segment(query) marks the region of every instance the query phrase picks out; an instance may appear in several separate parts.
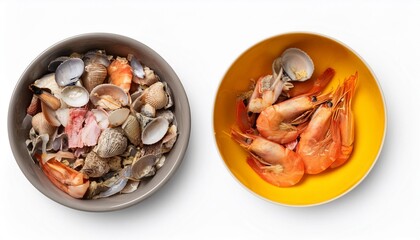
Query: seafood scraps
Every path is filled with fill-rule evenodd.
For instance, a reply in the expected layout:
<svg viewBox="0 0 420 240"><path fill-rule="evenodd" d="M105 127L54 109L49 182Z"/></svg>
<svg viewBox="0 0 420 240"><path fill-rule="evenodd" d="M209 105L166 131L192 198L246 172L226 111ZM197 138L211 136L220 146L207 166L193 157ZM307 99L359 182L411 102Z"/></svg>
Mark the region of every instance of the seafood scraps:
<svg viewBox="0 0 420 240"><path fill-rule="evenodd" d="M107 55L104 50L92 50L85 53L59 57L51 61L47 69L50 73L34 81L29 87L33 94L31 102L27 108L28 117L31 117L32 128L26 141L29 153L36 159L45 175L54 185L74 198L93 199L108 197L118 194L129 194L144 185L139 183L154 176L167 160L167 155L175 145L178 134L178 130L173 109L172 93L168 85L151 69L140 62L139 58L131 54L126 57Z"/></svg>
<svg viewBox="0 0 420 240"><path fill-rule="evenodd" d="M358 77L357 73L352 75L337 87L334 91L323 93L324 89L333 78L335 74L334 69L328 68L316 78L311 78L315 68L308 54L298 48L291 48L284 51L282 55L273 61L271 74L260 77L252 88L248 92L240 94L236 103L236 126L231 129L231 137L248 152L247 163L261 178L273 185L280 187L290 187L299 183L305 174L318 174L329 168L336 168L348 161L353 150L354 140L354 117L351 108L351 103L354 96Z"/></svg>

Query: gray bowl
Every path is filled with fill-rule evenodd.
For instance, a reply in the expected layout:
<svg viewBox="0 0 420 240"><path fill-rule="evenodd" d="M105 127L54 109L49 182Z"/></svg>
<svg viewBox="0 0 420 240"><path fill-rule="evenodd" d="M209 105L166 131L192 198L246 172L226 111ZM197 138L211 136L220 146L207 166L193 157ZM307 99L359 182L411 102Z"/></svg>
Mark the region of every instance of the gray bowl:
<svg viewBox="0 0 420 240"><path fill-rule="evenodd" d="M147 46L135 40L120 35L105 33L92 33L75 36L64 40L52 46L39 55L27 68L18 81L11 98L8 114L8 130L10 145L17 163L24 174L31 184L46 196L55 201L70 208L87 211L111 211L125 208L133 205L143 200L161 188L175 172L181 163L188 145L191 123L190 109L187 97L183 87L177 75L164 59ZM47 67L49 62L57 57L68 55L74 52L82 53L92 49L104 49L109 55L126 56L130 53L141 57L141 61L155 71L169 86L173 93L174 99L174 111L177 121L179 134L177 142L169 154L163 167L144 186L129 194L121 194L106 198L94 200L86 200L74 199L54 186L44 174L41 169L31 158L26 148L25 141L28 137L30 124L24 122L27 107L33 95L27 87L35 80L47 73Z"/></svg>

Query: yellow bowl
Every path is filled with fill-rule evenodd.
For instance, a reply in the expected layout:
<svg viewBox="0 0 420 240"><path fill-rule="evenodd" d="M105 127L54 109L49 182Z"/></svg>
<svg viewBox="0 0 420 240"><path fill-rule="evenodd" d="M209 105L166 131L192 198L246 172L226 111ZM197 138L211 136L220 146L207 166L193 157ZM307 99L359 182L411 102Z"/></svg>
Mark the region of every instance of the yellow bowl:
<svg viewBox="0 0 420 240"><path fill-rule="evenodd" d="M251 191L267 200L284 205L293 206L308 206L321 204L334 200L348 192L360 183L367 175L376 162L382 147L386 131L386 110L383 95L373 73L364 61L354 51L333 39L312 33L289 33L276 36L263 41L253 46L241 55L231 66L222 80L217 93L214 108L214 127L215 139L220 153L227 167L238 181ZM257 79L262 75L271 74L271 65L273 60L289 47L297 47L308 53L315 65L314 77L319 76L328 66L336 70L336 75L326 89L334 88L347 77L357 71L359 75L359 79L352 107L355 118L355 140L353 152L348 162L339 168L315 175L305 175L299 184L288 188L282 188L271 185L260 178L246 163L247 152L229 137L230 129L235 123L235 102L238 94L247 90L251 79Z"/></svg>

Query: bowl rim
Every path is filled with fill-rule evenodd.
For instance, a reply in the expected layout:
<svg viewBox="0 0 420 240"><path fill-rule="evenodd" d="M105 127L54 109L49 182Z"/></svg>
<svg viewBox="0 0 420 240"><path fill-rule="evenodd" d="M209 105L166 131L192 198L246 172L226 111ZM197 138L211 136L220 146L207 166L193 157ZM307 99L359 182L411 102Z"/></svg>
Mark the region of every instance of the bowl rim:
<svg viewBox="0 0 420 240"><path fill-rule="evenodd" d="M219 155L219 158L227 171L236 182L246 190L256 197L273 204L282 206L300 208L310 207L324 205L342 197L357 187L369 174L375 165L381 155L383 146L386 138L388 125L387 106L384 93L376 75L370 66L361 55L360 55L353 49L341 41L327 35L315 32L307 31L290 31L288 32L281 33L264 38L253 44L247 48L237 57L234 60L227 69L224 74L217 87L213 104L213 117L212 121L213 129L213 139ZM255 47L267 41L288 35L296 35L299 34L324 38L339 44L357 56L371 73L378 87L384 107L384 127L382 140L375 158L373 162L362 178L351 187L345 191L330 199L321 202L310 204L303 204L297 205L278 202L275 201L262 196L253 191L246 186L236 177L227 165L218 146L218 143L216 137L215 124L215 120L217 96L223 81L228 73L231 67L249 51Z"/></svg>
<svg viewBox="0 0 420 240"><path fill-rule="evenodd" d="M140 202L149 197L158 190L162 188L176 172L183 161L186 152L188 148L191 131L191 111L189 101L184 87L180 79L174 70L162 56L154 50L145 44L133 38L118 34L105 32L90 32L75 35L68 37L54 43L37 55L27 66L20 76L16 83L9 101L7 121L9 144L13 154L15 161L26 178L37 190L50 199L59 204L75 210L91 212L107 212L119 210L132 206ZM178 137L179 144L181 144L181 149L177 156L175 163L162 178L161 180L148 191L132 200L121 203L115 202L109 204L109 206L96 207L93 209L76 201L90 201L77 199L73 202L62 201L60 197L57 197L40 187L41 183L36 183L38 180L30 174L30 172L24 166L23 160L18 160L16 156L19 151L18 146L12 143L16 137L12 130L13 128L11 121L13 117L13 113L12 109L17 100L14 96L19 87L22 83L24 77L35 63L41 60L49 52L60 45L64 44L71 41L90 38L101 38L121 40L125 44L129 42L143 48L152 54L161 61L175 78L172 79L178 86L180 93L177 97L182 99L180 101L187 103L183 105L184 110L182 114L186 114L184 121L185 126L183 131L182 138Z"/></svg>

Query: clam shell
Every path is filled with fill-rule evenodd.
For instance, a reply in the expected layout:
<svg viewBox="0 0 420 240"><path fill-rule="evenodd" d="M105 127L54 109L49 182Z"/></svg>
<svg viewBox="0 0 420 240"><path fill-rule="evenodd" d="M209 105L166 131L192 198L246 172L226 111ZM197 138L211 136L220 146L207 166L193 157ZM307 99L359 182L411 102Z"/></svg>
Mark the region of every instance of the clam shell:
<svg viewBox="0 0 420 240"><path fill-rule="evenodd" d="M139 78L144 78L145 74L143 67L139 61L138 61L136 57L131 54L128 54L127 58L130 62L130 65L132 69L135 76Z"/></svg>
<svg viewBox="0 0 420 240"><path fill-rule="evenodd" d="M123 154L127 146L127 139L124 135L123 130L120 128L108 128L103 131L99 137L97 146L94 149L99 156L103 158L107 158Z"/></svg>
<svg viewBox="0 0 420 240"><path fill-rule="evenodd" d="M130 111L128 108L120 108L110 112L108 118L109 123L112 127L116 127L122 125L126 120L129 115Z"/></svg>
<svg viewBox="0 0 420 240"><path fill-rule="evenodd" d="M151 172L154 171L154 167L157 157L154 155L146 155L144 156L135 158L132 164L132 170L131 177L137 180L150 175Z"/></svg>
<svg viewBox="0 0 420 240"><path fill-rule="evenodd" d="M99 106L105 109L109 109L114 110L127 105L129 104L129 98L128 96L123 89L115 85L111 84L102 84L97 86L91 91L90 95L90 99L92 103L96 106Z"/></svg>
<svg viewBox="0 0 420 240"><path fill-rule="evenodd" d="M165 82L163 82L164 86L164 89L167 95L168 101L165 107L163 108L167 109L173 106L172 93L167 83Z"/></svg>
<svg viewBox="0 0 420 240"><path fill-rule="evenodd" d="M159 117L154 119L145 126L142 132L142 136L141 136L143 144L150 145L155 143L162 139L165 135L167 131L169 126L169 122L164 118L163 117Z"/></svg>
<svg viewBox="0 0 420 240"><path fill-rule="evenodd" d="M128 180L127 184L126 185L121 191L121 193L127 194L125 193L131 193L138 189L138 187L140 183L140 181Z"/></svg>
<svg viewBox="0 0 420 240"><path fill-rule="evenodd" d="M48 71L53 72L55 72L58 66L65 61L69 59L69 57L65 56L61 56L51 61L48 65Z"/></svg>
<svg viewBox="0 0 420 240"><path fill-rule="evenodd" d="M63 101L69 106L74 107L81 107L85 105L89 102L89 93L84 87L78 86L68 86L64 88L63 88L61 96Z"/></svg>
<svg viewBox="0 0 420 240"><path fill-rule="evenodd" d="M144 102L149 104L158 110L164 107L168 104L168 97L164 89L164 84L161 82L156 82L144 91L141 97L141 98Z"/></svg>
<svg viewBox="0 0 420 240"><path fill-rule="evenodd" d="M70 109L68 108L61 108L55 111L56 115L56 116L60 123L65 127L66 127L69 119L70 111L69 113Z"/></svg>
<svg viewBox="0 0 420 240"><path fill-rule="evenodd" d="M132 115L129 115L126 120L122 126L122 130L123 129L125 134L131 143L135 145L135 146L140 145L141 141L141 137L140 139L141 134L141 130L140 125L137 119L137 118Z"/></svg>
<svg viewBox="0 0 420 240"><path fill-rule="evenodd" d="M84 71L84 63L81 59L77 58L70 58L59 65L56 70L55 75L55 79L58 85L61 86L66 86L74 83L77 82Z"/></svg>
<svg viewBox="0 0 420 240"><path fill-rule="evenodd" d="M105 110L101 109L92 109L91 111L94 115L97 122L100 128L103 130L107 128L108 128L109 125L108 114Z"/></svg>
<svg viewBox="0 0 420 240"><path fill-rule="evenodd" d="M109 164L108 163L109 159L107 158L102 158L98 156L95 152L91 151L87 155L84 162L84 165L80 172L84 173L90 177L100 177L109 172L110 168Z"/></svg>
<svg viewBox="0 0 420 240"><path fill-rule="evenodd" d="M296 48L289 48L284 51L280 57L281 61L281 65L285 73L289 76L292 81L303 81L308 80L312 76L314 69L314 64L312 60L309 55L300 49ZM278 71L275 72L278 73Z"/></svg>
<svg viewBox="0 0 420 240"><path fill-rule="evenodd" d="M117 176L110 179L110 181L107 180L110 188L105 191L98 194L97 196L93 197L94 199L108 197L120 192L121 192L127 183L132 171L131 166L127 166L119 171Z"/></svg>
<svg viewBox="0 0 420 240"><path fill-rule="evenodd" d="M83 86L87 89L88 92L91 92L93 88L94 88L99 85L102 84L107 76L107 70L105 66L101 64L97 63L90 63L85 66L85 71L82 77Z"/></svg>

